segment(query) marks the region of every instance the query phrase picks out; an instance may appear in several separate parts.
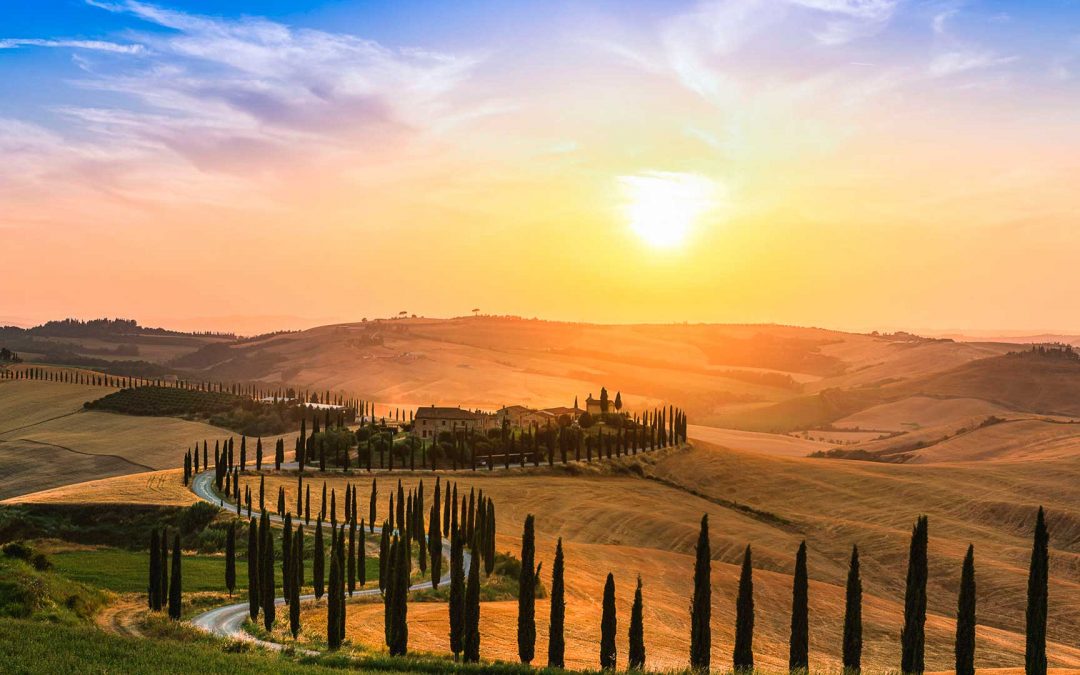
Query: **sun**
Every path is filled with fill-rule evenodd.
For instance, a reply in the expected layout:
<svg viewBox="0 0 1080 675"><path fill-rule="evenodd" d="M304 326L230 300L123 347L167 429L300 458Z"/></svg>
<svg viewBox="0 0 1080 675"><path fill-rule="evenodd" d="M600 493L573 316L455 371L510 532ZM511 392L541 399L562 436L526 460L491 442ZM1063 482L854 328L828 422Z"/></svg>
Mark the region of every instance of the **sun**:
<svg viewBox="0 0 1080 675"><path fill-rule="evenodd" d="M627 224L644 242L655 248L672 248L683 244L699 219L717 205L717 184L712 180L698 174L650 171L618 178L624 200L622 211Z"/></svg>

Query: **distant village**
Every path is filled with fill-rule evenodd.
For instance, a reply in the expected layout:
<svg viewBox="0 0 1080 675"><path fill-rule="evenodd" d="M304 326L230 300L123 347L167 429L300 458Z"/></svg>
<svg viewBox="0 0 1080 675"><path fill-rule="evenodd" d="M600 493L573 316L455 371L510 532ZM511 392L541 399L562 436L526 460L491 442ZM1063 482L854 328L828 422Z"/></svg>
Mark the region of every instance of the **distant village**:
<svg viewBox="0 0 1080 675"><path fill-rule="evenodd" d="M421 439L435 439L441 431L483 431L506 427L523 429L534 428L578 426L587 428L607 414L618 414L622 408L621 393L617 393L613 400L609 400L606 390L602 390L600 398L594 398L591 393L585 400L585 407L581 408L576 397L572 407L560 406L539 409L518 405L505 406L494 412L432 405L418 408L414 416L411 433Z"/></svg>

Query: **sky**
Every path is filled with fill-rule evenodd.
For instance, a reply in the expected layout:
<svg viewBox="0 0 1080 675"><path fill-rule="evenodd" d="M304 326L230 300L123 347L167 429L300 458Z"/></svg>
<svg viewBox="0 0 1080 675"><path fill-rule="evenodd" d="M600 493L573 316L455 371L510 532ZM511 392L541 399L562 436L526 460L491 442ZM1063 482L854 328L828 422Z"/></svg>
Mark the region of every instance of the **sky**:
<svg viewBox="0 0 1080 675"><path fill-rule="evenodd" d="M764 322L854 329L1080 331L1073 297L1080 285L1080 1L780 0L535 2L299 0L40 0L2 3L0 33L0 323L30 324L61 317L123 316L152 325L252 332L407 313L439 317L485 312L595 322Z"/></svg>

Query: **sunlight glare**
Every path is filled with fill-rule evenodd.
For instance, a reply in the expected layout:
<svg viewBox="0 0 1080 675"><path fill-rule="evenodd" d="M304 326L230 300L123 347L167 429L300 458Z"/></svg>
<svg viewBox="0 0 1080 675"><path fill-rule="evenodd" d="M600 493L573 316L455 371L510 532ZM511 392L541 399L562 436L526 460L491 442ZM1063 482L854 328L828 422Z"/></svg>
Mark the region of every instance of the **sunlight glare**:
<svg viewBox="0 0 1080 675"><path fill-rule="evenodd" d="M619 177L619 183L624 197L623 214L629 227L650 246L658 248L670 248L682 244L700 217L717 205L717 183L701 174L649 171L633 175Z"/></svg>

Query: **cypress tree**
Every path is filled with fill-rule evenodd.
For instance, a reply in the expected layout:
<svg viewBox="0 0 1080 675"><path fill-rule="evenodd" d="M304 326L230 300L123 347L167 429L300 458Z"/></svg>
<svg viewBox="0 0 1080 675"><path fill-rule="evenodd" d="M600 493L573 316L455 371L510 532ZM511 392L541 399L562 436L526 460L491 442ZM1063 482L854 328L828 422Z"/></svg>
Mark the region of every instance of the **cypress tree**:
<svg viewBox="0 0 1080 675"><path fill-rule="evenodd" d="M272 629L276 617L275 598L274 539L268 513L263 512L260 523L260 552L262 560L260 579L260 588L262 600L262 608L264 626L268 632Z"/></svg>
<svg viewBox="0 0 1080 675"><path fill-rule="evenodd" d="M495 509L493 501L489 499L487 502L487 515L485 518L485 526L487 531L486 540L485 571L489 576L493 573L495 561L495 542L496 528Z"/></svg>
<svg viewBox="0 0 1080 675"><path fill-rule="evenodd" d="M290 558L294 571L294 579L297 585L297 588L302 589L305 583L304 542L304 530L303 525L298 525L297 529L293 537L293 541L295 553ZM298 589L297 594L301 593Z"/></svg>
<svg viewBox="0 0 1080 675"><path fill-rule="evenodd" d="M632 608L629 633L629 670L644 670L646 658L646 653L643 635L643 612L642 581L639 574Z"/></svg>
<svg viewBox="0 0 1080 675"><path fill-rule="evenodd" d="M565 668L565 602L564 573L564 558L561 537L557 540L557 545L552 571L551 599L548 652L548 668Z"/></svg>
<svg viewBox="0 0 1080 675"><path fill-rule="evenodd" d="M440 582L442 567L442 537L440 529L440 518L438 512L439 499L438 498L438 484L436 487L436 497L431 507L428 526L428 541L429 553L431 560L431 581L433 589L437 590Z"/></svg>
<svg viewBox="0 0 1080 675"><path fill-rule="evenodd" d="M180 537L179 533L174 535L172 566L171 577L169 587L168 616L174 620L179 620L181 616L181 589L182 585L181 576L181 558Z"/></svg>
<svg viewBox="0 0 1080 675"><path fill-rule="evenodd" d="M397 551L396 568L393 577L394 590L392 611L393 643L391 650L391 655L403 656L407 653L408 637L407 611L410 573L410 554L411 548L407 537L402 537L398 544Z"/></svg>
<svg viewBox="0 0 1080 675"><path fill-rule="evenodd" d="M327 610L327 644L329 649L335 650L341 647L339 607L340 601L338 596L337 589L341 573L337 551L337 537L332 533L332 544L330 556L330 565Z"/></svg>
<svg viewBox="0 0 1080 675"><path fill-rule="evenodd" d="M397 494L395 518L395 524L396 528L399 532L403 532L405 527L405 498L401 480L399 479L397 487Z"/></svg>
<svg viewBox="0 0 1080 675"><path fill-rule="evenodd" d="M226 541L226 556L225 579L225 585L231 597L236 585L235 552L235 521L230 521Z"/></svg>
<svg viewBox="0 0 1080 675"><path fill-rule="evenodd" d="M904 623L901 636L902 644L902 656L901 673L919 675L924 672L924 654L926 605L928 524L926 516L920 516L913 528L909 552L909 560L905 599Z"/></svg>
<svg viewBox="0 0 1080 675"><path fill-rule="evenodd" d="M357 523L355 519L351 519L349 525L349 532L347 564L347 590L350 597L352 596L355 590L356 582L356 537Z"/></svg>
<svg viewBox="0 0 1080 675"><path fill-rule="evenodd" d="M160 581L159 579L161 609L165 609L168 602L169 594L169 560L170 560L167 536L167 530L162 530L160 538L161 550L159 555L160 563Z"/></svg>
<svg viewBox="0 0 1080 675"><path fill-rule="evenodd" d="M261 594L259 588L259 575L260 563L258 529L255 519L251 518L249 526L248 537L247 562L249 606L249 616L252 622L256 621L259 613Z"/></svg>
<svg viewBox="0 0 1080 675"><path fill-rule="evenodd" d="M336 591L338 601L339 639L344 642L347 610L345 599L345 588L346 584L345 575L345 527L339 529L337 550L337 554L339 573Z"/></svg>
<svg viewBox="0 0 1080 675"><path fill-rule="evenodd" d="M522 535L521 566L519 577L518 618L518 652L521 663L530 664L534 656L536 632L535 627L535 575L536 571L534 567L535 550L534 531L534 516L530 513L526 518Z"/></svg>
<svg viewBox="0 0 1080 675"><path fill-rule="evenodd" d="M480 581L479 570L480 564L474 553L470 561L468 583L465 593L464 612L464 633L462 641L463 659L465 663L475 663L479 661L480 641L479 623L480 619L480 608L479 591Z"/></svg>
<svg viewBox="0 0 1080 675"><path fill-rule="evenodd" d="M311 510L310 507L310 484L305 486L304 518L305 524L310 525Z"/></svg>
<svg viewBox="0 0 1080 675"><path fill-rule="evenodd" d="M862 592L859 557L857 546L853 546L846 585L845 614L843 630L843 656L842 660L844 671L850 675L858 675L861 669L862 636L861 603Z"/></svg>
<svg viewBox="0 0 1080 675"><path fill-rule="evenodd" d="M957 675L974 675L975 671L974 663L975 647L976 609L976 589L973 545L969 545L963 564L959 595L956 628L955 655L955 671Z"/></svg>
<svg viewBox="0 0 1080 675"><path fill-rule="evenodd" d="M379 564L379 587L382 592L386 592L389 575L389 570L391 547L392 543L390 537L391 527L389 521L385 521L381 529Z"/></svg>
<svg viewBox="0 0 1080 675"><path fill-rule="evenodd" d="M465 585L463 563L463 551L460 533L454 528L451 532L451 555L450 564L451 573L449 599L450 648L456 659L462 650L462 644L464 617Z"/></svg>
<svg viewBox="0 0 1080 675"><path fill-rule="evenodd" d="M807 548L804 540L797 552L794 576L790 639L789 648L789 672L808 672L808 589Z"/></svg>
<svg viewBox="0 0 1080 675"><path fill-rule="evenodd" d="M711 555L708 528L708 517L706 513L702 518L696 550L694 577L694 588L691 604L691 627L690 666L692 670L708 671L710 667L711 653Z"/></svg>
<svg viewBox="0 0 1080 675"><path fill-rule="evenodd" d="M362 519L358 531L358 551L357 555L358 559L357 563L358 573L358 582L361 587L366 586L366 561L365 524Z"/></svg>
<svg viewBox="0 0 1080 675"><path fill-rule="evenodd" d="M289 597L289 617L290 631L295 641L301 629L300 618L300 587L302 583L301 568L303 528L299 525L296 536L292 543L293 549L290 554L291 565L288 573L291 577L288 586L290 590Z"/></svg>
<svg viewBox="0 0 1080 675"><path fill-rule="evenodd" d="M325 548L323 534L322 520L321 516L317 521L314 540L314 545L312 569L313 578L314 592L316 599L321 599L324 593L324 582Z"/></svg>
<svg viewBox="0 0 1080 675"><path fill-rule="evenodd" d="M1028 675L1045 674L1047 670L1046 643L1046 633L1048 594L1048 548L1049 536L1045 521L1043 508L1040 506L1037 516L1028 580L1028 594L1026 614L1026 636L1025 671Z"/></svg>
<svg viewBox="0 0 1080 675"><path fill-rule="evenodd" d="M370 533L374 533L376 519L377 501L377 479L373 477L369 505L369 523Z"/></svg>
<svg viewBox="0 0 1080 675"><path fill-rule="evenodd" d="M612 670L616 669L617 653L616 643L617 621L615 602L615 588L613 574L608 572L603 594L600 652L600 666L602 670Z"/></svg>
<svg viewBox="0 0 1080 675"><path fill-rule="evenodd" d="M257 440L256 453L256 469L261 472L263 460L263 450L260 436Z"/></svg>
<svg viewBox="0 0 1080 675"><path fill-rule="evenodd" d="M394 643L393 606L393 596L396 586L393 582L393 577L397 572L396 562L399 543L399 538L395 535L387 544L385 556L381 555L380 558L386 557L387 561L385 564L386 570L383 595L384 625L384 642L389 650ZM390 528L384 528L384 534Z"/></svg>
<svg viewBox="0 0 1080 675"><path fill-rule="evenodd" d="M153 611L161 611L161 551L158 532L155 527L151 532L148 595L148 601L149 609Z"/></svg>
<svg viewBox="0 0 1080 675"><path fill-rule="evenodd" d="M733 665L736 672L752 672L754 667L753 642L754 620L754 608L751 551L751 546L746 546L739 584L736 608L736 616L735 637L733 653Z"/></svg>
<svg viewBox="0 0 1080 675"><path fill-rule="evenodd" d="M289 573L289 569L291 562L292 544L291 540L292 536L292 529L291 514L285 513L284 524L282 539L282 587L284 596L287 602L289 602L291 577Z"/></svg>
<svg viewBox="0 0 1080 675"><path fill-rule="evenodd" d="M444 502L444 508L442 514L442 531L448 535L452 533L450 526L451 510L451 485L448 483L445 493ZM453 498L456 506L456 485L453 489L454 493Z"/></svg>

